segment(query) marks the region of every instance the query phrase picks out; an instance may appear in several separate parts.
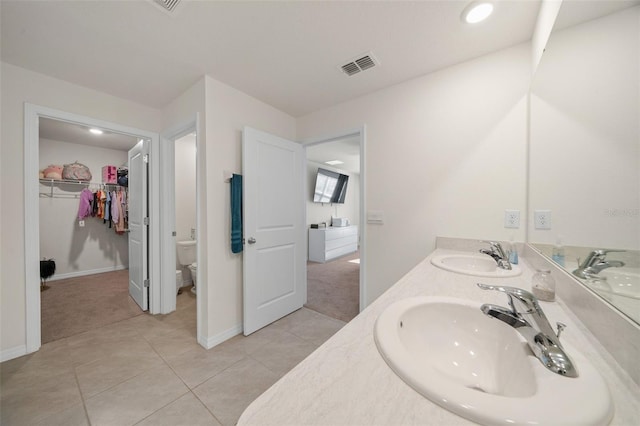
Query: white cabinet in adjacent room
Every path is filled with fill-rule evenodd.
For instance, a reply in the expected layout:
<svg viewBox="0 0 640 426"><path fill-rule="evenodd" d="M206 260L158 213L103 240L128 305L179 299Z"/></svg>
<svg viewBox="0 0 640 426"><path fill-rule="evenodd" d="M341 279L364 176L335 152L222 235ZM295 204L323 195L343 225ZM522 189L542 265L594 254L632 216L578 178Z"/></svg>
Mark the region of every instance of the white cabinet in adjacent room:
<svg viewBox="0 0 640 426"><path fill-rule="evenodd" d="M323 263L338 257L358 251L358 227L354 225L343 227L331 227L315 229L313 228L309 230L309 260Z"/></svg>

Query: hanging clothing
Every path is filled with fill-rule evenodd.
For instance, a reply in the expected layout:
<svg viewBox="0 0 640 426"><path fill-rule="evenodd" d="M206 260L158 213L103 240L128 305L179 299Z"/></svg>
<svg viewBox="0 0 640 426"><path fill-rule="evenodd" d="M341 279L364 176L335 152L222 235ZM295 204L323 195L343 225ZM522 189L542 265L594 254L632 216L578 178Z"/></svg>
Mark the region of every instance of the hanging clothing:
<svg viewBox="0 0 640 426"><path fill-rule="evenodd" d="M105 192L99 189L98 194L98 200L99 200L98 204L98 208L97 217L100 218L104 218L104 212L105 208L106 196Z"/></svg>
<svg viewBox="0 0 640 426"><path fill-rule="evenodd" d="M117 202L116 204L118 212L118 220L116 221L115 228L116 233L120 234L124 234L125 230L124 204L123 192L119 191L116 196L117 198Z"/></svg>
<svg viewBox="0 0 640 426"><path fill-rule="evenodd" d="M105 192L105 198L104 219L104 223L110 222L111 218L111 196L110 192L106 191Z"/></svg>
<svg viewBox="0 0 640 426"><path fill-rule="evenodd" d="M91 216L96 217L98 213L99 205L100 201L99 200L99 195L97 190L94 194L93 192L92 205L92 209Z"/></svg>
<svg viewBox="0 0 640 426"><path fill-rule="evenodd" d="M117 193L114 191L115 192L111 192L111 219L113 223L117 223L119 219L119 214Z"/></svg>
<svg viewBox="0 0 640 426"><path fill-rule="evenodd" d="M91 205L91 201L93 198L93 193L88 189L86 188L81 191L78 212L78 220L82 220L91 215L92 209Z"/></svg>

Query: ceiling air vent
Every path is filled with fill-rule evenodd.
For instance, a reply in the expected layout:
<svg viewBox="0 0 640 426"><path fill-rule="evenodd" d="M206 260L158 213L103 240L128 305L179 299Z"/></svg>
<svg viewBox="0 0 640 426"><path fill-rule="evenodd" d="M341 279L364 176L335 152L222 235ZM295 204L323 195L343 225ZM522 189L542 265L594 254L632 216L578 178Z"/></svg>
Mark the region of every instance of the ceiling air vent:
<svg viewBox="0 0 640 426"><path fill-rule="evenodd" d="M350 76L374 67L380 64L373 55L374 54L369 53L369 54L359 56L357 59L354 59L345 64L340 67L343 72L349 76Z"/></svg>
<svg viewBox="0 0 640 426"><path fill-rule="evenodd" d="M173 12L181 0L153 0L154 3L158 5L163 9L169 12Z"/></svg>

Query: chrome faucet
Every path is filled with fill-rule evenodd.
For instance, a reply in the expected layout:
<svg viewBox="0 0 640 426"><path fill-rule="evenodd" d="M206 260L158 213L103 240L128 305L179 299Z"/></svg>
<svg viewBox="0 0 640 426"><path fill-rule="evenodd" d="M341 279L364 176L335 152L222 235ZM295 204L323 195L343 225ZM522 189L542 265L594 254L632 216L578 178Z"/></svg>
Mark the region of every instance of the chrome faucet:
<svg viewBox="0 0 640 426"><path fill-rule="evenodd" d="M572 272L576 276L584 279L593 278L604 269L611 267L621 267L625 265L624 262L613 260L606 260L606 254L613 252L624 252L624 250L608 250L598 249L591 252L578 268Z"/></svg>
<svg viewBox="0 0 640 426"><path fill-rule="evenodd" d="M511 270L512 268L511 264L509 261L508 256L503 249L499 242L489 241L481 241L489 244L491 248L485 249L480 249L479 252L490 256L495 260L499 268L507 270Z"/></svg>
<svg viewBox="0 0 640 426"><path fill-rule="evenodd" d="M557 333L554 332L537 300L534 295L522 289L511 287L489 285L478 283L478 287L484 290L493 290L505 293L508 297L509 308L488 304L481 305L482 312L491 317L496 318L516 329L526 340L531 350L546 368L557 374L569 377L577 377L578 375L569 357L565 352L559 340L560 335L565 325L557 322L558 329Z"/></svg>

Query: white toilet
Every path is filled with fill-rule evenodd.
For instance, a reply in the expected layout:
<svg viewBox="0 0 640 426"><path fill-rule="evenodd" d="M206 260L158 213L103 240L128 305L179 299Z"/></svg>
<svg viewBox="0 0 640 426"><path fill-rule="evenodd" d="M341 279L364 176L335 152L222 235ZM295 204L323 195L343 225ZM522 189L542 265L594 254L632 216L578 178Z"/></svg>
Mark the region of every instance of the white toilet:
<svg viewBox="0 0 640 426"><path fill-rule="evenodd" d="M197 245L195 240L188 240L184 241L178 241L176 244L178 261L183 267L187 267L190 271L193 283L192 293L197 294L197 278L196 249Z"/></svg>

